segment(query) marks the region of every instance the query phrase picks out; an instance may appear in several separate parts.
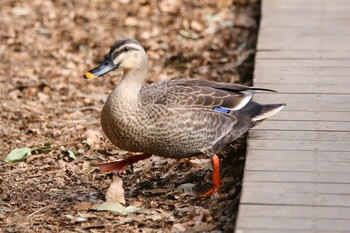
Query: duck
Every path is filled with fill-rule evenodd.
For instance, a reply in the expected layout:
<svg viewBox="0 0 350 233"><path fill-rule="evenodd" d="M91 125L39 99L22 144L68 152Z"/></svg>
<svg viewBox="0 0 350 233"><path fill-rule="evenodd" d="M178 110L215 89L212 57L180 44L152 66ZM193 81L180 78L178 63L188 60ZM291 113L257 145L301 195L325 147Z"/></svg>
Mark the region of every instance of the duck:
<svg viewBox="0 0 350 233"><path fill-rule="evenodd" d="M233 142L259 123L282 110L285 104L260 104L252 100L253 95L258 91L276 92L273 90L229 83L218 82L201 79L177 79L160 81L149 84L144 84L147 74L147 55L141 43L134 39L125 39L115 42L101 64L87 72L83 75L85 79L94 79L116 70L122 70L123 74L120 81L109 95L101 112L101 124L103 132L110 142L120 149L134 153L122 160L92 165L104 172L111 172L115 174L120 174L135 163L155 155L167 158L179 159L202 155L210 157L212 168L212 187L200 196L207 197L217 192L221 185L220 174L220 160L218 154L221 148Z"/></svg>

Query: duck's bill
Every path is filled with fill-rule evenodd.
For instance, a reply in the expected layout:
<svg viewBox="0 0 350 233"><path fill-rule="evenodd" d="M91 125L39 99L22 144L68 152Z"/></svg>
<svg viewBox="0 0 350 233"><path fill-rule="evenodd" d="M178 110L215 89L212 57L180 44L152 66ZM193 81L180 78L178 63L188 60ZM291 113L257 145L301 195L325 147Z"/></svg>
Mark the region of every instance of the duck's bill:
<svg viewBox="0 0 350 233"><path fill-rule="evenodd" d="M99 77L113 70L118 68L118 65L115 65L111 59L107 58L104 62L97 67L85 73L84 76L85 79L90 79Z"/></svg>

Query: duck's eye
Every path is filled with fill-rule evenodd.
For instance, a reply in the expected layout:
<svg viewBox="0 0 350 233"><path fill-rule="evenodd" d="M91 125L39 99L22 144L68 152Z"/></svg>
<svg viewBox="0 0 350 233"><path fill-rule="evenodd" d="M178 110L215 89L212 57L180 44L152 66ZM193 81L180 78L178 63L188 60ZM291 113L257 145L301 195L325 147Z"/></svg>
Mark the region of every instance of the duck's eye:
<svg viewBox="0 0 350 233"><path fill-rule="evenodd" d="M129 47L127 46L123 48L123 52L128 52L129 51Z"/></svg>

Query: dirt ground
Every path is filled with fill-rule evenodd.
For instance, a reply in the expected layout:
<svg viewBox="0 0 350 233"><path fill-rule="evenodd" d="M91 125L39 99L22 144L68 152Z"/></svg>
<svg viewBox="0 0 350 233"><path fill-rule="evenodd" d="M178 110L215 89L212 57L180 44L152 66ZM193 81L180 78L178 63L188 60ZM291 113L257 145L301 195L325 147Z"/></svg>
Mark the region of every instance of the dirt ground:
<svg viewBox="0 0 350 233"><path fill-rule="evenodd" d="M84 73L98 64L115 41L122 38L136 38L143 44L149 56L149 69L148 82L185 77L249 84L252 70L259 8L258 0L206 0L200 1L160 0L147 0L133 1L129 0L83 1L61 0L1 0L0 12L0 232L222 232L233 232L245 154L244 139L225 149L221 156L222 165L221 172L223 186L217 194L207 198L198 197L198 193L205 191L210 187L211 167L204 159L198 158L175 160L156 157L137 163L133 170L121 175L125 194L126 206L135 206L147 211L122 215L112 211L97 211L91 209L93 205L103 202L113 175L104 173L90 166L91 163L112 161L126 156L127 152L118 150L103 136L99 122L100 111L107 96L120 78L110 76L88 81L81 78ZM21 162L8 163L3 160L12 149L30 146L34 153ZM195 184L195 188L178 192L173 190L181 184ZM75 160L68 155L68 149L76 155ZM50 143L50 147L43 148L44 143Z"/></svg>

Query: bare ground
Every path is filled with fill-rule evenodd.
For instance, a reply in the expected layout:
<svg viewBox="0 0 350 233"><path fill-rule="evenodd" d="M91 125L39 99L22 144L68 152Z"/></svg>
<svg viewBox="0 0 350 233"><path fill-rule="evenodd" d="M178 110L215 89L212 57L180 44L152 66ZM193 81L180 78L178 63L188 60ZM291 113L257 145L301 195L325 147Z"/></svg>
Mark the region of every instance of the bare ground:
<svg viewBox="0 0 350 233"><path fill-rule="evenodd" d="M102 202L112 176L89 166L95 162L112 161L125 156L127 152L120 151L105 139L99 126L99 115L105 99L120 78L110 76L90 81L82 80L82 74L99 63L116 39L135 38L142 42L149 56L149 82L175 78L187 77L248 84L251 76L257 25L258 4L256 0L221 0L213 1L147 0L133 1L129 0L83 1L59 0L55 1L41 0L2 0L0 11L0 210L0 232L156 232L160 230L167 232L232 232L236 216L245 151L244 139L227 148L221 157L222 164L221 173L223 186L217 194L209 198L199 198L197 193L209 189L211 175L210 164L196 158L180 160L172 160L155 157L136 164L133 172L129 171L122 175L126 204L149 210L152 214L131 214L122 216L114 212L90 210L92 205ZM12 149L32 146L39 148L45 143L51 143L51 148L44 153L41 149L21 162L9 163L2 161ZM196 184L194 191L178 194L173 193L174 188L187 183ZM76 159L68 157L67 150L74 151Z"/></svg>

